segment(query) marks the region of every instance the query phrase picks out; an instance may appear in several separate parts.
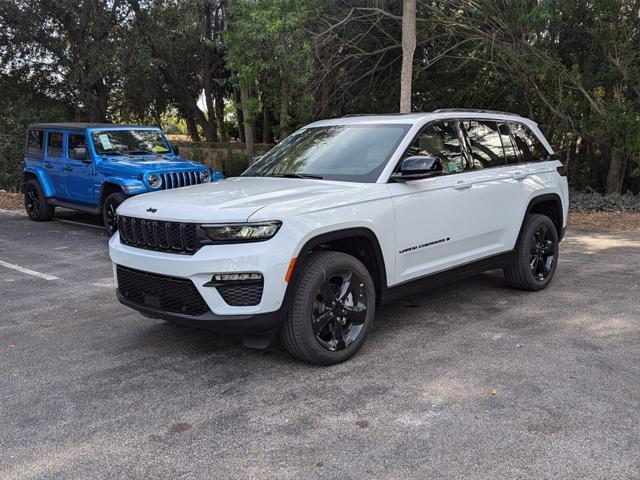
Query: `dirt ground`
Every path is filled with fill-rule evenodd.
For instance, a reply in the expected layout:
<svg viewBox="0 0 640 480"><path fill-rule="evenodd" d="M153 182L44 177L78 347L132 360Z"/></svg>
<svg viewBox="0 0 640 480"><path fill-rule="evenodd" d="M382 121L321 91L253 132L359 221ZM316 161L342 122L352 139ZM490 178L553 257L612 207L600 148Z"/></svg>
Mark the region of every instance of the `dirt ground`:
<svg viewBox="0 0 640 480"><path fill-rule="evenodd" d="M626 232L640 232L640 213L580 213L570 212L569 224L572 228L579 229ZM0 209L11 210L24 210L22 195L17 193L13 193L0 191Z"/></svg>

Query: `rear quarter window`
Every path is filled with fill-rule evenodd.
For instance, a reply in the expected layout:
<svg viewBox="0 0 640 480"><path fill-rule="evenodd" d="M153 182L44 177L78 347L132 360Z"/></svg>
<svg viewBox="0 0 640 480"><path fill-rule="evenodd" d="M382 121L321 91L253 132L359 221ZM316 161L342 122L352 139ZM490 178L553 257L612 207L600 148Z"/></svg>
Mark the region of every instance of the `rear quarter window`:
<svg viewBox="0 0 640 480"><path fill-rule="evenodd" d="M529 162L536 162L548 160L550 155L542 143L530 129L524 125L515 123L511 123L510 126L511 131L520 162L528 163Z"/></svg>
<svg viewBox="0 0 640 480"><path fill-rule="evenodd" d="M26 156L32 158L42 158L43 154L43 146L44 134L43 130L29 130L27 135Z"/></svg>

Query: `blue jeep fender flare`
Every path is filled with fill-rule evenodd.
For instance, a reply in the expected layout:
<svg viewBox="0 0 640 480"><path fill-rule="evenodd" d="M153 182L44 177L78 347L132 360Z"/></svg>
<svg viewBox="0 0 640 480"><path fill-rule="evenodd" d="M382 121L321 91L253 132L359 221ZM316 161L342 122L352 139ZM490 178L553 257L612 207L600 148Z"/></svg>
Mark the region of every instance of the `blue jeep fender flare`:
<svg viewBox="0 0 640 480"><path fill-rule="evenodd" d="M23 172L23 192L24 190L24 186L28 180L29 174L34 175L37 179L41 187L45 197L53 197L54 193L53 189L47 180L46 176L44 171L40 168L26 167Z"/></svg>
<svg viewBox="0 0 640 480"><path fill-rule="evenodd" d="M99 199L103 198L105 186L109 184L113 184L119 187L124 194L128 196L147 192L148 191L143 182L134 178L130 178L117 176L107 176L102 183Z"/></svg>

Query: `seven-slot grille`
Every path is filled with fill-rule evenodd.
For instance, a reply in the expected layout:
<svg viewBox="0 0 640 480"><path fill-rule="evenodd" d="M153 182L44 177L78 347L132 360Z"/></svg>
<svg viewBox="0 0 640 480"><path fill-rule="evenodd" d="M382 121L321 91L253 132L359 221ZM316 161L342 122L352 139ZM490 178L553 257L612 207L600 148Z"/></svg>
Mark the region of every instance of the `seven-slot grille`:
<svg viewBox="0 0 640 480"><path fill-rule="evenodd" d="M118 292L127 300L135 304L167 312L195 316L199 316L209 312L209 308L191 280L145 272L117 265Z"/></svg>
<svg viewBox="0 0 640 480"><path fill-rule="evenodd" d="M126 245L151 250L192 255L199 249L198 232L198 224L153 220L122 216L118 216L118 229L121 242Z"/></svg>
<svg viewBox="0 0 640 480"><path fill-rule="evenodd" d="M161 189L169 189L193 185L201 183L199 171L180 171L176 172L171 172L158 174L162 177L162 185Z"/></svg>

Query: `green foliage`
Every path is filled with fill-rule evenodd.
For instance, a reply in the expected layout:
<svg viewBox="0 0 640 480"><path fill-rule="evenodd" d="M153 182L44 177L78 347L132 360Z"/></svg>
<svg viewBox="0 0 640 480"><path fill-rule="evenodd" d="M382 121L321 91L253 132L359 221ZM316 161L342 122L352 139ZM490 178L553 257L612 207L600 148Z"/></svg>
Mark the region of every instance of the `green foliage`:
<svg viewBox="0 0 640 480"><path fill-rule="evenodd" d="M604 195L594 192L584 192L572 191L570 197L570 210L576 212L588 213L595 212L640 212L640 196L631 194L616 194Z"/></svg>

